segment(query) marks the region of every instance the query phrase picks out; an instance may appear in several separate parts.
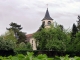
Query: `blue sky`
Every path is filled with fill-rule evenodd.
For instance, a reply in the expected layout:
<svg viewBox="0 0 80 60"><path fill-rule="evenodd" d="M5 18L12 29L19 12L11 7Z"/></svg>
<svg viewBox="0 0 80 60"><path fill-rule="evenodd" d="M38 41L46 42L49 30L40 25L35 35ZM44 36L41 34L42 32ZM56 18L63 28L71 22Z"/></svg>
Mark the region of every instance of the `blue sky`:
<svg viewBox="0 0 80 60"><path fill-rule="evenodd" d="M47 8L46 4L48 4L48 7L50 15L54 20L52 21L56 22L55 21L59 24L63 25L65 29L71 28L73 23L76 23L77 19L77 16L80 15L80 0L0 0L0 29L1 27L0 32L0 34L2 34L6 32L6 26L7 28L11 26L8 25L12 22L14 22L21 25L23 28L23 30L22 31L27 33L28 34L33 33L38 30L38 29L40 26L42 22L41 21L43 18L45 14Z"/></svg>

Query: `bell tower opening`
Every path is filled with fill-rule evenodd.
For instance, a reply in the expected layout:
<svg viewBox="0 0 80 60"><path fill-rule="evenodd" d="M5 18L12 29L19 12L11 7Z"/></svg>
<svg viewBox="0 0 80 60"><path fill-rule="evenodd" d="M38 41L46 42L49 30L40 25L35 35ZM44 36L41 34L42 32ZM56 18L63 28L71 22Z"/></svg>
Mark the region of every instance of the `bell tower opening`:
<svg viewBox="0 0 80 60"><path fill-rule="evenodd" d="M51 21L48 21L48 25L51 25Z"/></svg>

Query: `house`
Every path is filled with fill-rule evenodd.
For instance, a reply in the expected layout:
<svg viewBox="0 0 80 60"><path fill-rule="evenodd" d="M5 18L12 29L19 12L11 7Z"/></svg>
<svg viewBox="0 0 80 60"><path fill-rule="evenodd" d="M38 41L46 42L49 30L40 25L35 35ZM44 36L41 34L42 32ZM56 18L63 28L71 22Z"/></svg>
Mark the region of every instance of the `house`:
<svg viewBox="0 0 80 60"><path fill-rule="evenodd" d="M47 8L44 18L42 19L42 23L44 23L44 28L50 28L50 25L53 24L53 20L50 16L48 9L49 8ZM32 46L33 50L37 50L36 45L37 47L36 41L37 40L33 38L33 34L28 34L27 37L27 41L30 42L31 46ZM38 32L38 31L37 30L37 32Z"/></svg>

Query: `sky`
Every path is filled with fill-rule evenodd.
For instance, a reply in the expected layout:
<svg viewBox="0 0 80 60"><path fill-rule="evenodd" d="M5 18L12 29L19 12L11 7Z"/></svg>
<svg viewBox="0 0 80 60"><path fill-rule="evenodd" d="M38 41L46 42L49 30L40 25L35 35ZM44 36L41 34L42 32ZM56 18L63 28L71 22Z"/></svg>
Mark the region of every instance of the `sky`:
<svg viewBox="0 0 80 60"><path fill-rule="evenodd" d="M54 19L53 22L57 22L59 24L63 25L65 29L71 28L69 29L71 29L74 22L76 25L77 21L76 23L77 19L78 21L77 16L80 15L80 0L0 0L0 35L5 33L7 30L5 29L11 27L8 25L12 22L16 23L22 26L23 27L22 31L25 32L27 33L25 34L30 34L36 32L38 30L42 23L42 21L41 21L45 15L45 14L47 7L47 3L48 5L48 9L51 17Z"/></svg>

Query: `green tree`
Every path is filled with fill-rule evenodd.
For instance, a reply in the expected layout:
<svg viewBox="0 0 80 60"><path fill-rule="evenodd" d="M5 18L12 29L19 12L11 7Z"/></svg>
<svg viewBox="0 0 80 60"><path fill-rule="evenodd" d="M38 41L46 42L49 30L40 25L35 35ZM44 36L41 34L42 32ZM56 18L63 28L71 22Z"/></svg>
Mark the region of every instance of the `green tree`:
<svg viewBox="0 0 80 60"><path fill-rule="evenodd" d="M45 28L40 31L35 33L34 35L35 39L39 42L38 45L39 50L66 50L66 46L67 36L65 32L61 30L62 29L58 26L56 27L53 28L53 27L47 29Z"/></svg>
<svg viewBox="0 0 80 60"><path fill-rule="evenodd" d="M4 39L1 35L0 37L0 50L14 50L15 49L15 45L16 45L12 40L8 40Z"/></svg>
<svg viewBox="0 0 80 60"><path fill-rule="evenodd" d="M80 32L78 32L77 34L76 32L76 37L74 41L74 50L76 51L80 51Z"/></svg>
<svg viewBox="0 0 80 60"><path fill-rule="evenodd" d="M69 48L66 48L66 51L75 51L75 45L76 47L75 42L76 35L78 31L78 30L75 24L73 24L72 30L69 34L70 38L68 41L66 46Z"/></svg>
<svg viewBox="0 0 80 60"><path fill-rule="evenodd" d="M45 22L44 21L38 30L39 31L41 31L45 26L44 27Z"/></svg>
<svg viewBox="0 0 80 60"><path fill-rule="evenodd" d="M78 19L77 24L78 31L80 31L80 15L78 15Z"/></svg>
<svg viewBox="0 0 80 60"><path fill-rule="evenodd" d="M76 36L72 41L72 39L68 41L67 48L68 46L67 51L74 52L79 52L80 50L79 46L80 48L80 32L78 32L77 34L76 32Z"/></svg>
<svg viewBox="0 0 80 60"><path fill-rule="evenodd" d="M17 44L15 49L16 51L19 50L17 51L24 50L22 51L28 50L32 50L31 44L29 43L20 42L22 43L18 44Z"/></svg>
<svg viewBox="0 0 80 60"><path fill-rule="evenodd" d="M11 40L16 43L17 41L16 37L14 36L14 32L12 30L8 30L4 35L2 35L4 40Z"/></svg>
<svg viewBox="0 0 80 60"><path fill-rule="evenodd" d="M13 23L13 22L9 25L12 27L8 28L7 29L7 30L11 30L15 33L14 34L18 41L18 43L25 42L26 38L26 37L25 33L20 30L22 29L21 25L16 24L18 23Z"/></svg>
<svg viewBox="0 0 80 60"><path fill-rule="evenodd" d="M76 37L76 32L77 34L78 30L75 24L73 24L72 31L72 35L71 33L72 38Z"/></svg>
<svg viewBox="0 0 80 60"><path fill-rule="evenodd" d="M59 25L59 26L63 32L64 27L63 29L63 25Z"/></svg>

